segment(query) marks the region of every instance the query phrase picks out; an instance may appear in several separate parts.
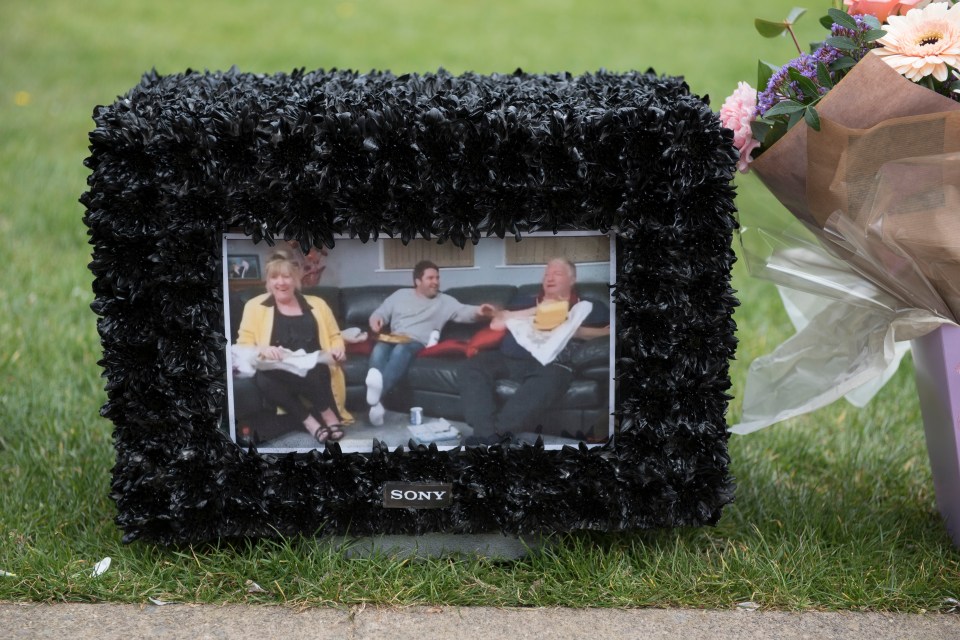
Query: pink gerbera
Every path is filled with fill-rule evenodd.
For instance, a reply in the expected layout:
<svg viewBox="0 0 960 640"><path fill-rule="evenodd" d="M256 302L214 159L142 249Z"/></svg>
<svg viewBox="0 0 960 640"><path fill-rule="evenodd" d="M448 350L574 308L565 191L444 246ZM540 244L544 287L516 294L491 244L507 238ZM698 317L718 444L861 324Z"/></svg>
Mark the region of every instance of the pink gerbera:
<svg viewBox="0 0 960 640"><path fill-rule="evenodd" d="M879 55L892 67L907 78L916 82L930 75L940 82L948 78L948 67L960 68L960 11L947 3L939 2L928 5L922 9L913 9L904 16L890 16L885 27L886 35L876 42L882 46L873 51Z"/></svg>
<svg viewBox="0 0 960 640"><path fill-rule="evenodd" d="M738 87L731 96L726 99L720 110L720 118L722 126L732 130L734 134L734 146L741 152L737 167L741 173L747 173L749 164L752 160L751 154L760 144L752 135L751 123L756 115L757 93L747 82L739 82Z"/></svg>

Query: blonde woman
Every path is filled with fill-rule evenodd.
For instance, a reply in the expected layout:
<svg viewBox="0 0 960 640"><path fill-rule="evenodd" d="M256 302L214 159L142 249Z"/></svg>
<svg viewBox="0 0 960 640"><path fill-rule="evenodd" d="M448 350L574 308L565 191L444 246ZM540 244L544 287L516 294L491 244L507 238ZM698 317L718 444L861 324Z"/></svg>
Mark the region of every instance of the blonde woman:
<svg viewBox="0 0 960 640"><path fill-rule="evenodd" d="M257 371L255 378L257 386L267 399L298 420L319 444L340 439L344 436L342 425L353 420L345 408L346 391L344 374L340 365L345 359L345 346L332 311L321 298L301 294L301 266L284 252L277 252L270 257L265 266L266 292L248 301L245 306L238 333L237 345L258 347L258 357L269 360L283 360L289 351L322 352L317 364L303 377L287 371L275 369Z"/></svg>

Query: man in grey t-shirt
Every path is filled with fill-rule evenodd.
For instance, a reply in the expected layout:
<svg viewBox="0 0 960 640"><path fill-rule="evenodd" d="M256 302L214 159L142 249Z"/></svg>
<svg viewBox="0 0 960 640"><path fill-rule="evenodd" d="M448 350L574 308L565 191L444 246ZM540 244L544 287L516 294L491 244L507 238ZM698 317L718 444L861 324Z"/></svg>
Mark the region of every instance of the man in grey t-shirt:
<svg viewBox="0 0 960 640"><path fill-rule="evenodd" d="M382 425L385 411L380 399L401 380L414 356L438 335L448 321L463 322L474 322L481 318L494 316L495 308L488 303L479 306L462 304L451 296L440 292L439 268L431 261L421 261L414 268L413 275L414 287L401 289L390 295L370 316L369 325L373 332L379 333L384 326L389 325L391 336L400 342L377 342L371 354L369 371L366 378L367 392L367 401L370 406L369 419L373 425Z"/></svg>

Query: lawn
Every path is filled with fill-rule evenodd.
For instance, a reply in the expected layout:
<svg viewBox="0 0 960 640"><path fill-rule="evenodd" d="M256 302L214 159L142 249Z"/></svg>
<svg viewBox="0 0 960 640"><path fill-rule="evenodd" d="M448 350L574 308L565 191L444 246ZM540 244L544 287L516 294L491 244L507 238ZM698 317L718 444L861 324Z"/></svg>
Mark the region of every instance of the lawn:
<svg viewBox="0 0 960 640"><path fill-rule="evenodd" d="M789 39L763 40L752 29L753 17L780 18L793 4L784 0L741 0L735 3L538 0L440 2L435 0L384 0L136 3L127 1L13 0L0 4L0 261L7 268L0 286L0 517L0 600L147 602L150 597L168 601L312 604L438 604L733 607L748 600L767 608L920 611L943 609L948 598L960 598L960 559L937 515L910 362L905 365L874 402L862 411L842 403L729 443L739 492L718 526L710 529L565 536L520 562L498 563L478 557L414 561L385 557L345 559L329 542L301 539L175 549L121 543L108 490L112 462L111 425L97 414L105 398L100 374L83 210L77 199L85 189L84 160L93 106L113 102L151 68L170 74L190 68L275 72L307 67L463 72L646 70L685 76L695 93L711 96L715 109L739 80L754 80L757 57L780 63L793 55ZM746 368L752 358L768 352L792 332L771 284L751 279L739 262L733 280L743 304L736 314L740 347L732 369L735 396L728 419L736 421ZM761 218L787 215L750 175L737 179L740 211ZM821 36L816 19L827 7L812 7L799 29L801 43ZM114 560L108 573L91 579L92 565L107 555ZM249 593L250 579L266 591Z"/></svg>

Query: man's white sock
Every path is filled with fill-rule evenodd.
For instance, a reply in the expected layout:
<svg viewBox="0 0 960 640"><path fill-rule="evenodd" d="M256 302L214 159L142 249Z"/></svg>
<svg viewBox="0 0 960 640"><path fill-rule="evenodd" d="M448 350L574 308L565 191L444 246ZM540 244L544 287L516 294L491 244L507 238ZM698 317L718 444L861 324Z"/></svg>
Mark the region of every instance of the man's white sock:
<svg viewBox="0 0 960 640"><path fill-rule="evenodd" d="M382 374L377 368L372 368L368 370L365 382L367 387L366 399L368 404L372 406L380 402L383 384Z"/></svg>
<svg viewBox="0 0 960 640"><path fill-rule="evenodd" d="M371 407L369 411L369 419L371 424L375 426L380 426L383 424L384 420L385 409L382 404L377 403Z"/></svg>

